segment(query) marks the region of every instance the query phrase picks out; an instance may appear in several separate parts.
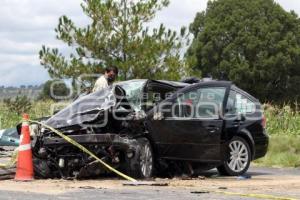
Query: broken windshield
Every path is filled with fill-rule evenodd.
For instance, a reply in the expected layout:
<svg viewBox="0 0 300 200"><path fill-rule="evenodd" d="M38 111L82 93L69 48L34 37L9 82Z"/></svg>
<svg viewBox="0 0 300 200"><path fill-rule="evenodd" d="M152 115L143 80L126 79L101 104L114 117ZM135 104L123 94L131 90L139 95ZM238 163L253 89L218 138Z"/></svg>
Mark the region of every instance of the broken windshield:
<svg viewBox="0 0 300 200"><path fill-rule="evenodd" d="M146 82L146 80L132 80L130 81L126 81L117 83L117 85L121 86L126 92L126 97L131 107L136 111L140 111L142 107L142 99L143 89Z"/></svg>

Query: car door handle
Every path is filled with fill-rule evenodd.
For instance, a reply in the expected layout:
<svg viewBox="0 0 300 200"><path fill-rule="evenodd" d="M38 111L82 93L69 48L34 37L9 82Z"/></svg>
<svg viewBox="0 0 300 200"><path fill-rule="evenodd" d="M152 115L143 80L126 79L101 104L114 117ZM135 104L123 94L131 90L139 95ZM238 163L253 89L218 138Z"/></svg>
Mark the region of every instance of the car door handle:
<svg viewBox="0 0 300 200"><path fill-rule="evenodd" d="M245 122L238 120L237 120L233 122L233 126L235 127L239 127L238 126L243 124Z"/></svg>
<svg viewBox="0 0 300 200"><path fill-rule="evenodd" d="M214 133L218 131L220 129L218 127L214 126L207 126L206 129L209 133Z"/></svg>

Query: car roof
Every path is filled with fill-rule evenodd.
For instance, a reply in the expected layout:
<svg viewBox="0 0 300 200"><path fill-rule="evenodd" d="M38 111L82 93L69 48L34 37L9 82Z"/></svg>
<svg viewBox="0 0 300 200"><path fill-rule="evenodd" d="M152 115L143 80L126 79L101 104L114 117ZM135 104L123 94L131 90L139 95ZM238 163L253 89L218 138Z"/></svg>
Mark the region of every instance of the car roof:
<svg viewBox="0 0 300 200"><path fill-rule="evenodd" d="M191 84L181 82L177 81L173 81L163 80L158 80L155 82L159 82L163 83L176 87L180 87L181 88L191 85Z"/></svg>
<svg viewBox="0 0 300 200"><path fill-rule="evenodd" d="M144 82L150 81L160 83L169 85L174 87L181 88L191 85L191 84L181 82L177 81L162 80L158 80L144 79L132 79L130 80L122 81L115 83L118 85L122 85L122 83L126 83L139 81Z"/></svg>
<svg viewBox="0 0 300 200"><path fill-rule="evenodd" d="M114 83L114 85L117 85L122 86L123 84L135 82L142 82L146 83L147 79L130 79L132 80L119 81Z"/></svg>
<svg viewBox="0 0 300 200"><path fill-rule="evenodd" d="M211 80L209 81L200 81L202 82L192 84L191 87L207 86L218 86L222 87L220 86L227 87L233 85L231 81L223 81Z"/></svg>
<svg viewBox="0 0 300 200"><path fill-rule="evenodd" d="M208 80L210 81L202 81L198 83L191 84L187 87L185 87L181 89L178 91L179 93L182 92L188 92L190 90L196 89L200 87L210 87L208 86L217 87L231 87L233 85L232 82L228 81Z"/></svg>

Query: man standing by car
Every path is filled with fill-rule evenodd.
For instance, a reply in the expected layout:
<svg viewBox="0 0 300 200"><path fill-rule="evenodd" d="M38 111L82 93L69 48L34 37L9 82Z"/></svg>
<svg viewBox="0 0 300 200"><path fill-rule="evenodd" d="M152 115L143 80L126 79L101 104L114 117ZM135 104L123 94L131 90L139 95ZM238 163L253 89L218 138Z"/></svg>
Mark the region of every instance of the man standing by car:
<svg viewBox="0 0 300 200"><path fill-rule="evenodd" d="M93 91L94 92L104 89L112 85L116 78L118 74L118 68L115 66L110 66L105 69L105 74L98 78L94 86Z"/></svg>

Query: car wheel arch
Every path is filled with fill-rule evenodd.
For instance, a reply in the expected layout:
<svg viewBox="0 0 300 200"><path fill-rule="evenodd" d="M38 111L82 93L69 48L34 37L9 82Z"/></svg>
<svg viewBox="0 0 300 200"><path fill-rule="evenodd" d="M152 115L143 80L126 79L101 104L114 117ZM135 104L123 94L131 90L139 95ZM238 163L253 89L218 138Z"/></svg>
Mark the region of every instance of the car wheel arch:
<svg viewBox="0 0 300 200"><path fill-rule="evenodd" d="M156 144L154 140L151 136L150 134L147 134L143 136L144 138L145 136L146 140L147 138L151 146L155 157L158 155L158 151L156 147Z"/></svg>
<svg viewBox="0 0 300 200"><path fill-rule="evenodd" d="M251 159L252 161L255 157L255 143L253 138L250 132L246 129L243 129L240 131L235 135L234 136L240 137L246 140L250 148L251 152Z"/></svg>

